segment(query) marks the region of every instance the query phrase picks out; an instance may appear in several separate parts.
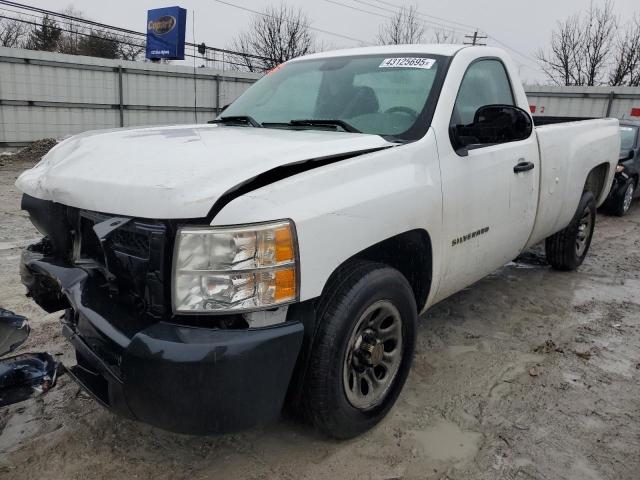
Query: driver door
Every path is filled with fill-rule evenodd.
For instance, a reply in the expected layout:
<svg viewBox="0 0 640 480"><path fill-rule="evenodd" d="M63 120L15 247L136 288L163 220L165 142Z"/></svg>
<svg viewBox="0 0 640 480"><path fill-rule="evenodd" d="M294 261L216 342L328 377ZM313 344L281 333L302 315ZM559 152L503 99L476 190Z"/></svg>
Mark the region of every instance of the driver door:
<svg viewBox="0 0 640 480"><path fill-rule="evenodd" d="M539 158L536 137L527 130L528 139L514 141L507 137L485 143L470 137L463 138L467 148L460 148L455 135L458 130L467 136L471 130L464 126L472 126L479 110L490 105L516 105L506 68L499 59L480 59L471 64L464 75L451 116L449 138L438 138L439 146L443 195L443 246L444 258L442 275L437 297L441 299L467 286L515 258L525 246L534 225L537 203L537 188L539 172Z"/></svg>

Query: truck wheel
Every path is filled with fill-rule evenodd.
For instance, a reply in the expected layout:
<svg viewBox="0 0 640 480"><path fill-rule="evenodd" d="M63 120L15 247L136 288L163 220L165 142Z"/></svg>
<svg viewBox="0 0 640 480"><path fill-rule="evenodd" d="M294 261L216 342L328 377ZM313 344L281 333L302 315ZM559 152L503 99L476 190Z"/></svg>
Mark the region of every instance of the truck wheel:
<svg viewBox="0 0 640 480"><path fill-rule="evenodd" d="M627 214L631 206L632 201L635 194L635 182L631 177L627 182L626 186L622 194L616 200L611 207L611 211L614 215L622 217Z"/></svg>
<svg viewBox="0 0 640 480"><path fill-rule="evenodd" d="M318 325L303 386L302 410L308 420L327 435L341 439L351 438L373 427L384 417L394 404L407 378L414 352L417 317L417 309L412 289L403 275L396 270L379 263L359 261L351 264L332 280L321 300L318 310Z"/></svg>
<svg viewBox="0 0 640 480"><path fill-rule="evenodd" d="M596 215L596 205L594 197L591 192L584 192L575 215L570 224L564 229L546 239L545 246L546 255L547 259L553 268L559 270L574 270L581 265L588 252L591 242L595 225Z"/></svg>

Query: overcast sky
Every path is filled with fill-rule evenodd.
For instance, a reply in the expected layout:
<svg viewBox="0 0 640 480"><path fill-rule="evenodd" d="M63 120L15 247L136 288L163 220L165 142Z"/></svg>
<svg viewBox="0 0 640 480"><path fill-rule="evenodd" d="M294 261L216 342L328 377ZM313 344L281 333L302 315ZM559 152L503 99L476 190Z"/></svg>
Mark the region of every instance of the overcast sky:
<svg viewBox="0 0 640 480"><path fill-rule="evenodd" d="M547 44L556 21L589 8L590 0L472 0L403 2L403 0L315 0L311 1L288 0L288 4L304 9L308 14L313 27L369 42L373 41L381 23L385 18L337 5L342 4L388 16L393 14L365 4L375 5L392 10L391 4L415 4L423 14L479 28L521 53L510 52L521 66L521 76L528 81L544 81L533 58L538 48ZM235 34L246 28L251 17L251 13L211 0L183 0L175 2L166 2L155 0L108 0L104 1L34 0L23 0L27 4L58 11L71 5L93 20L146 32L146 13L148 9L177 5L188 10L187 40L192 41L192 15L195 15L195 43L204 42L208 45L223 48L228 47ZM640 0L615 0L617 12L623 20L631 18L635 12L640 13ZM327 46L338 48L357 46L359 42L316 32L317 39ZM280 0L224 0L229 3L260 11L270 4L277 4ZM428 25L428 38L432 37L434 25ZM440 23L446 22L429 17L429 21ZM457 32L458 39L463 40L463 33ZM465 31L468 27L452 26ZM489 39L489 44L498 45L494 40ZM594 0L597 5L605 0Z"/></svg>

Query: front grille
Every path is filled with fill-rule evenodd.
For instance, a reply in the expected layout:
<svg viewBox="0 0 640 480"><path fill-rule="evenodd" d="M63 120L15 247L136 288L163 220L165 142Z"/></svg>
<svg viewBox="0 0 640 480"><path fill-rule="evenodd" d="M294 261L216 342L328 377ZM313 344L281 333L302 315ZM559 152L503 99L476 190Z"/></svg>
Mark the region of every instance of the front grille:
<svg viewBox="0 0 640 480"><path fill-rule="evenodd" d="M149 236L143 233L123 230L115 230L110 237L114 249L134 254L142 258L148 258L150 246Z"/></svg>
<svg viewBox="0 0 640 480"><path fill-rule="evenodd" d="M101 242L94 230L93 226L117 217L100 213L77 209L76 214L77 235L74 241L74 260L78 265L93 266L103 272L110 285L111 290L117 292L120 299L124 299L132 303L140 314L147 314L155 318L163 317L168 311L168 290L165 285L166 273L170 271L167 237L167 226L162 222L150 220L132 219L109 233Z"/></svg>

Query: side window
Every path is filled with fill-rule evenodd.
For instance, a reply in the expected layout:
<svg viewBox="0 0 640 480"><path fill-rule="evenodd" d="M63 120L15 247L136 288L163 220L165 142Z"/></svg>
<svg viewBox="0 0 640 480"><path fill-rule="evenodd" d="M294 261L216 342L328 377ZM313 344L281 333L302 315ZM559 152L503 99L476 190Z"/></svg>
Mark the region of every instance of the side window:
<svg viewBox="0 0 640 480"><path fill-rule="evenodd" d="M487 59L475 62L469 66L462 80L451 117L449 131L451 143L458 155L466 156L469 150L528 139L532 132L533 124L529 113L517 107L505 67L499 60Z"/></svg>
<svg viewBox="0 0 640 480"><path fill-rule="evenodd" d="M489 105L515 105L514 99L508 77L503 64L497 60L488 59L478 61L472 64L465 74L458 93L451 122L454 125L468 125L473 123L475 115L479 108Z"/></svg>

